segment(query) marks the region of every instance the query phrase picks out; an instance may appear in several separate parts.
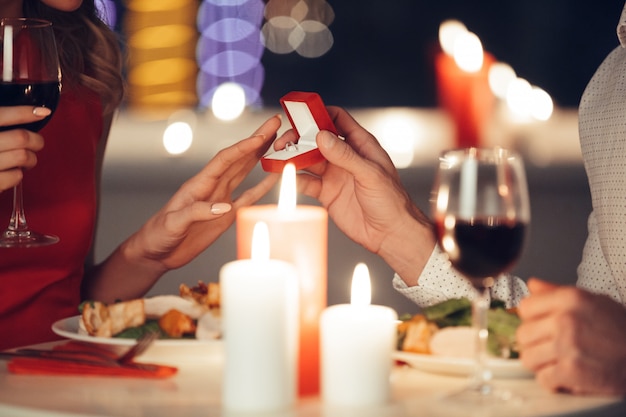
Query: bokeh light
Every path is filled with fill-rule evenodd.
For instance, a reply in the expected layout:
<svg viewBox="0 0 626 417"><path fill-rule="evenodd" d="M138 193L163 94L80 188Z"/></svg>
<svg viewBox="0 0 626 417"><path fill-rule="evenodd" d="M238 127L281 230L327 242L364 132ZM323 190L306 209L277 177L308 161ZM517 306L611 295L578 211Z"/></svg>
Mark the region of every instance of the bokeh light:
<svg viewBox="0 0 626 417"><path fill-rule="evenodd" d="M163 136L163 145L167 152L172 155L178 155L187 151L191 146L193 139L193 131L191 127L188 123L179 121L168 124L168 125L164 131Z"/></svg>
<svg viewBox="0 0 626 417"><path fill-rule="evenodd" d="M399 109L390 109L389 111L381 112L374 120L371 130L380 142L382 147L387 151L394 164L398 168L405 168L410 166L413 161L416 147L423 135L423 127L415 117L411 113L405 112Z"/></svg>
<svg viewBox="0 0 626 417"><path fill-rule="evenodd" d="M452 56L454 55L454 47L455 41L459 35L468 31L465 25L461 22L457 20L446 20L440 24L439 29L439 39L440 45L442 49L447 55Z"/></svg>
<svg viewBox="0 0 626 417"><path fill-rule="evenodd" d="M96 0L95 3L96 8L100 17L110 28L114 28L117 22L117 11L116 6L113 0Z"/></svg>
<svg viewBox="0 0 626 417"><path fill-rule="evenodd" d="M263 0L204 0L198 9L197 26L201 34L196 49L196 59L200 68L196 86L201 106L212 107L215 102L223 103L224 99L214 99L221 85L239 84L239 91L244 93L244 105L261 105L260 93L264 78L264 70L260 61L264 50L260 27L263 19L264 5ZM215 114L222 114L222 109L212 109Z"/></svg>
<svg viewBox="0 0 626 417"><path fill-rule="evenodd" d="M544 121L548 120L551 116L553 112L554 107L552 99L548 93L542 89L538 87L533 87L531 91L531 99L530 97L531 105L531 114L535 119L539 120Z"/></svg>
<svg viewBox="0 0 626 417"><path fill-rule="evenodd" d="M198 6L196 0L126 0L123 27L127 38L128 52L128 89L127 100L131 107L154 112L168 112L178 108L193 107L197 105L196 85L197 69L195 58L195 50L198 36L194 26Z"/></svg>
<svg viewBox="0 0 626 417"><path fill-rule="evenodd" d="M461 69L467 72L477 72L482 68L484 56L481 42L476 34L469 32L459 33L454 42L454 50L453 55L456 63Z"/></svg>
<svg viewBox="0 0 626 417"><path fill-rule="evenodd" d="M521 118L528 117L530 116L531 103L530 98L531 98L530 94L532 89L530 83L526 80L522 78L517 78L509 84L506 96L506 102L508 107L513 114Z"/></svg>
<svg viewBox="0 0 626 417"><path fill-rule="evenodd" d="M241 86L236 83L228 82L221 85L216 89L212 99L211 106L214 116L225 121L233 120L240 116L244 110L246 105L246 101L245 92Z"/></svg>
<svg viewBox="0 0 626 417"><path fill-rule="evenodd" d="M265 16L266 22L262 28L263 39L268 50L278 54L286 54L294 52L305 58L317 58L327 53L333 47L334 39L329 27L334 19L334 11L326 0L269 0L265 8Z"/></svg>
<svg viewBox="0 0 626 417"><path fill-rule="evenodd" d="M490 66L488 75L490 88L494 95L500 99L505 99L510 83L517 78L517 76L513 68L508 64L500 62L496 62Z"/></svg>

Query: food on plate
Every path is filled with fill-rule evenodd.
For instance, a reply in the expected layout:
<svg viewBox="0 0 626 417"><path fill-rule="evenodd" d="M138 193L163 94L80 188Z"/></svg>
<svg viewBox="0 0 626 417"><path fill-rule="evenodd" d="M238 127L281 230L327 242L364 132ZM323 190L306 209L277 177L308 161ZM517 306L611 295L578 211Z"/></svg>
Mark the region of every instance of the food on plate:
<svg viewBox="0 0 626 417"><path fill-rule="evenodd" d="M147 332L158 332L161 338L192 338L213 339L221 337L219 284L213 283L205 284L200 280L196 286L190 287L185 284L181 284L179 290L180 295L165 295L106 304L98 301L89 301L82 303L79 309L81 313L80 328L90 335L100 337L137 338Z"/></svg>
<svg viewBox="0 0 626 417"><path fill-rule="evenodd" d="M401 349L408 352L430 354L430 341L433 335L438 329L437 325L428 321L424 315L416 314L408 319L400 322L398 326L398 332L401 337Z"/></svg>
<svg viewBox="0 0 626 417"><path fill-rule="evenodd" d="M144 302L140 299L107 305L100 302L88 302L84 304L82 311L82 317L85 328L89 334L100 337L110 337L120 332L129 327L133 327L145 324Z"/></svg>
<svg viewBox="0 0 626 417"><path fill-rule="evenodd" d="M195 334L196 329L196 325L193 319L185 314L175 309L171 309L159 318L158 321L159 327L169 336L175 338L179 338L186 334Z"/></svg>
<svg viewBox="0 0 626 417"><path fill-rule="evenodd" d="M210 283L206 284L201 281L199 281L197 285L193 287L189 287L184 283L180 285L179 290L180 296L185 299L191 299L196 301L200 305L206 306L210 309L215 309L220 307L220 288L218 283Z"/></svg>
<svg viewBox="0 0 626 417"><path fill-rule="evenodd" d="M474 341L474 333L471 328L472 320L472 310L471 301L466 298L449 300L424 308L420 314L404 316L398 326L398 349L406 352L432 354L444 356L471 357L475 348ZM491 303L488 313L488 325L489 335L487 344L490 355L501 358L517 358L519 354L516 347L515 338L515 331L521 322L515 309L506 309L503 301L495 300Z"/></svg>

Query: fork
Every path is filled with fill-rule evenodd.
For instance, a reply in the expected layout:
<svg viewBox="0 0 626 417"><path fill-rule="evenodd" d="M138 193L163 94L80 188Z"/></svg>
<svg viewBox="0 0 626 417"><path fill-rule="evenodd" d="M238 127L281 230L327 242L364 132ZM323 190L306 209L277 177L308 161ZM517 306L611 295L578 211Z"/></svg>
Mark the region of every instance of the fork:
<svg viewBox="0 0 626 417"><path fill-rule="evenodd" d="M122 355L117 358L116 361L121 364L128 364L132 362L134 358L140 355L146 351L153 343L159 337L158 333L150 331L143 334L131 348Z"/></svg>
<svg viewBox="0 0 626 417"><path fill-rule="evenodd" d="M149 369L150 365L134 363L133 359L147 350L158 337L158 333L154 332L147 332L138 338L136 343L123 354L117 357L112 357L105 354L94 351L89 351L71 350L73 351L55 350L21 349L15 352L0 352L0 359L9 359L15 357L29 357L50 359L74 362L97 365L124 366L138 367L142 368ZM85 358L88 356L95 358L93 360Z"/></svg>

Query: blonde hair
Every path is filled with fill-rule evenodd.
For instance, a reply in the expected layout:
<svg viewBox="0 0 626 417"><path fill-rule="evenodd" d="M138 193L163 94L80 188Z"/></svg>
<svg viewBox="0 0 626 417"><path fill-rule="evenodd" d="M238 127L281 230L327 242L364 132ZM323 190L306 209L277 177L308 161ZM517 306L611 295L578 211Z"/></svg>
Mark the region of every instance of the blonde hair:
<svg viewBox="0 0 626 417"><path fill-rule="evenodd" d="M71 12L62 12L44 5L40 0L25 0L24 5L24 16L29 17L35 17L49 20L53 23L59 54L64 85L80 84L93 90L100 96L104 114L110 114L121 104L124 94L124 82L122 74L122 56L118 36L99 17L93 0L84 0L78 10Z"/></svg>

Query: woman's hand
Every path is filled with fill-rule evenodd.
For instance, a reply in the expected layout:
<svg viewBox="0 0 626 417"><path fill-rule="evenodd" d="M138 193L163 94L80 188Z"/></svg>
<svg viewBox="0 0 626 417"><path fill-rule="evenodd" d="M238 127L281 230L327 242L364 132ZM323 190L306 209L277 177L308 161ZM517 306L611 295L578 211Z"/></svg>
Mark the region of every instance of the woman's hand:
<svg viewBox="0 0 626 417"><path fill-rule="evenodd" d="M414 285L420 272L431 253L435 243L430 224L426 216L415 206L401 183L398 173L389 156L373 135L360 126L345 110L337 107L327 107L338 131L345 141L327 131L318 132L316 142L321 152L327 160L306 170L311 174L299 174L297 187L305 194L319 200L339 228L350 238L372 252L378 254L410 285ZM275 142L275 149L283 149L288 142L296 142L296 133L291 129Z"/></svg>
<svg viewBox="0 0 626 417"><path fill-rule="evenodd" d="M10 127L43 119L51 113L49 109L43 107L21 106L12 106L10 107L0 107L0 192L16 186L22 179L24 169L29 169L35 166L37 162L36 152L40 151L44 145L43 137L37 133L22 129L14 129L4 130Z"/></svg>
<svg viewBox="0 0 626 417"><path fill-rule="evenodd" d="M579 288L568 286L557 286L534 278L529 280L528 284L531 295L520 302L518 311L522 321L516 335L521 354L521 362L528 368L535 372L537 380L541 385L553 391L562 391L580 394L626 395L626 308L607 296L594 294Z"/></svg>
<svg viewBox="0 0 626 417"><path fill-rule="evenodd" d="M94 268L84 282L82 297L106 302L142 297L163 273L187 264L208 247L225 231L232 225L238 208L255 203L275 185L279 177L276 173L270 175L234 199L233 193L269 148L281 124L280 116L274 116L266 121L252 136L218 152L199 173L184 183L166 204L104 262Z"/></svg>
<svg viewBox="0 0 626 417"><path fill-rule="evenodd" d="M270 146L281 123L280 117L276 116L266 121L252 136L218 152L212 160L196 175L183 184L164 207L158 212L131 238L128 247L140 257L160 264L165 271L185 265L214 242L233 222L238 208L255 203L271 189L278 179L278 174L270 175L234 199L232 194L243 180L247 176Z"/></svg>

